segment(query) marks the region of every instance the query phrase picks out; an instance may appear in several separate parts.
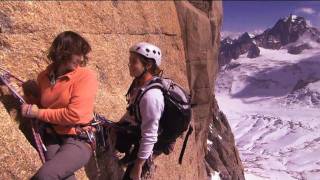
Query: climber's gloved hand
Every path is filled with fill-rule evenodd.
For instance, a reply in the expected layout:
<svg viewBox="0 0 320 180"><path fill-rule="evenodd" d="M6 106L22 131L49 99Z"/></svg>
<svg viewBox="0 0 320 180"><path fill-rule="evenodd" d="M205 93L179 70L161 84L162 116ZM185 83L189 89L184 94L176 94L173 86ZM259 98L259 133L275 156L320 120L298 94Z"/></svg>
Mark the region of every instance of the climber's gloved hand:
<svg viewBox="0 0 320 180"><path fill-rule="evenodd" d="M28 104L24 104L22 105L21 106L21 114L23 117L32 118L36 118L38 117L39 109L37 106L37 105Z"/></svg>

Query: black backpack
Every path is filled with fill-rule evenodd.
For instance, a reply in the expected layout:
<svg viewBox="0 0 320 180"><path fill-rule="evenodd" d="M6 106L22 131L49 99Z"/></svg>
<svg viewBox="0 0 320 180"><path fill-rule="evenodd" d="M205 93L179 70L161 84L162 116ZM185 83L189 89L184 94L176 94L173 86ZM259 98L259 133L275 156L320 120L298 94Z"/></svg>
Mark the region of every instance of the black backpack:
<svg viewBox="0 0 320 180"><path fill-rule="evenodd" d="M158 137L158 141L155 145L156 148L158 144L166 145L176 141L177 138L183 135L184 132L188 131L186 135L180 155L179 162L181 165L183 156L187 143L189 137L193 130L193 129L190 123L191 121L191 96L179 85L172 80L168 78L156 77L144 88L140 89L132 106L133 106L135 116L138 122L141 122L141 119L139 105L141 99L146 92L151 89L159 89L162 91L164 98L164 111L160 120L159 124L160 132ZM163 153L167 154L171 153L164 151Z"/></svg>

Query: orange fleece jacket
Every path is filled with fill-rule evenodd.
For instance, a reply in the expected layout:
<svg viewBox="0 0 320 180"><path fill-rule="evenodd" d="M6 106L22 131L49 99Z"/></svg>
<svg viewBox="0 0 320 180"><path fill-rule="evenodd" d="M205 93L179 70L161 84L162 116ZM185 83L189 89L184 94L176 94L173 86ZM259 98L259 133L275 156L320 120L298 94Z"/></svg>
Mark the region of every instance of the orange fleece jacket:
<svg viewBox="0 0 320 180"><path fill-rule="evenodd" d="M87 68L83 67L79 67L73 71L61 76L57 78L55 86L50 84L49 75L52 70L52 65L49 65L47 69L39 74L37 81L40 89L41 95L40 105L42 109L39 110L38 119L45 122L52 124L55 130L58 134L76 134L75 128L71 126L79 124L86 124L90 122L93 118L93 114L94 104L96 94L98 87L98 83L96 74L92 71Z"/></svg>

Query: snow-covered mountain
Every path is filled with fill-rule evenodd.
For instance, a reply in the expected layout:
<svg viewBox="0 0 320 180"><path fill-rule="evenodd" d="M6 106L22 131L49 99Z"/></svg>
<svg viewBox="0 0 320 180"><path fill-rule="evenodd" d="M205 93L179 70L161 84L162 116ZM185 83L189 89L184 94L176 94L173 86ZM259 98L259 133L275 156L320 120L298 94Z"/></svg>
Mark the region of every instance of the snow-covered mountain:
<svg viewBox="0 0 320 180"><path fill-rule="evenodd" d="M253 59L247 57L248 53L241 54L238 59L222 67L216 85L216 97L221 110L226 114L234 134L239 152L244 165L247 179L298 180L320 180L320 174L320 73L320 50L316 41L312 48L306 49L299 54L289 54L287 48L273 49L268 49L259 47L260 55Z"/></svg>
<svg viewBox="0 0 320 180"><path fill-rule="evenodd" d="M298 16L290 14L288 17L282 18L278 20L272 28L269 28L260 34L255 35L250 33L245 32L242 35L235 39L228 37L224 38L221 42L221 45L219 57L219 63L221 67L231 62L232 59L236 60L243 54L248 53L247 57L251 58L255 58L259 56L260 52L258 47L262 47L266 49L287 49L289 53L294 54L300 54L303 50L308 49L314 48L310 42L320 44L320 31L317 29L309 25L307 20L303 17Z"/></svg>

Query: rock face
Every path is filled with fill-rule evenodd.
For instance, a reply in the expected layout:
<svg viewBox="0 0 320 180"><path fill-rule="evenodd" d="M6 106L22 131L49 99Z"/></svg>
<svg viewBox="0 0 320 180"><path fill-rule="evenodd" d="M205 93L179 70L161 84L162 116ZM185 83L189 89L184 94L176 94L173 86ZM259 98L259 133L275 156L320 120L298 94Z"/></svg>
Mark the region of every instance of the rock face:
<svg viewBox="0 0 320 180"><path fill-rule="evenodd" d="M164 75L173 79L185 87L191 90L193 99L198 106L194 108L193 115L195 131L189 141L182 165L177 164L182 142L182 138L178 140L174 153L168 156L162 156L156 159L156 169L154 179L207 179L204 156L209 154L206 143L209 131L209 124L216 120L218 110L214 96L214 84L218 67L217 60L219 49L220 39L219 35L222 17L222 3L217 1L210 2L206 1L200 2L192 1L164 2L156 1L144 2L122 1L108 1L106 2L4 2L0 4L0 65L6 68L15 74L26 79L36 78L37 73L44 69L49 63L46 57L47 50L55 36L62 31L70 30L78 32L88 40L92 47L89 66L98 73L100 85L96 104L97 112L113 120L117 121L125 111L126 103L124 95L131 81L127 68L129 47L133 44L140 41L148 41L156 44L162 49L164 58L162 67L165 71ZM3 134L0 138L1 144L1 158L5 158L1 166L1 179L24 179L32 175L40 165L36 152L20 131L17 124L13 119L23 120L11 113L11 119L8 113L17 109L17 105L12 107L12 102L5 99L7 95L1 94L0 98L1 102L0 111L2 124L0 129ZM93 159L83 170L77 172L78 179L119 179L123 171L115 162L110 149L107 153L99 154L99 163L103 173L101 177L97 177ZM232 165L224 164L228 172L234 172ZM219 156L215 156L217 162L223 161ZM4 130L10 129L14 136ZM230 145L229 149L234 148L234 142ZM243 169L240 162L239 168Z"/></svg>
<svg viewBox="0 0 320 180"><path fill-rule="evenodd" d="M260 54L260 50L256 44L252 44L248 51L247 57L250 58L255 58L259 56Z"/></svg>
<svg viewBox="0 0 320 180"><path fill-rule="evenodd" d="M244 180L243 166L242 165L237 148L235 146L235 142L233 134L231 133L231 129L226 117L223 112L219 111L219 106L214 107L215 112L214 115L215 115L214 119L210 125L210 130L208 140L210 144L208 148L209 152L205 158L207 162L214 171L219 172L222 180L230 180L228 179L237 180Z"/></svg>
<svg viewBox="0 0 320 180"><path fill-rule="evenodd" d="M0 127L1 131L0 132L1 139L0 144L0 154L1 163L0 167L1 175L0 174L1 179L24 179L29 176L36 171L41 163L37 153L29 143L20 129L22 122L21 124L11 118L8 112L9 109L5 108L1 102L0 104L0 122L1 120ZM9 98L2 90L2 96Z"/></svg>
<svg viewBox="0 0 320 180"><path fill-rule="evenodd" d="M217 1L211 1L211 9L207 12L200 8L197 9L187 2L177 1L176 4L186 55L188 77L193 100L197 105L194 109L193 114L194 118L195 136L201 159L205 158L207 166L207 174L213 174L213 171L220 172L222 179L244 179L243 168L238 152L235 146L234 138L229 125L225 116L223 116L218 107L214 94L215 79L218 71L218 64L217 60L219 53L220 29L222 12L221 3ZM207 139L214 141L216 144L206 147ZM219 138L219 136L223 136L223 140Z"/></svg>
<svg viewBox="0 0 320 180"><path fill-rule="evenodd" d="M296 46L292 46L288 47L288 53L293 54L300 54L303 50L312 48L310 47L311 46L306 43L301 45Z"/></svg>

